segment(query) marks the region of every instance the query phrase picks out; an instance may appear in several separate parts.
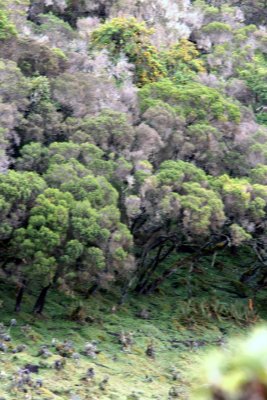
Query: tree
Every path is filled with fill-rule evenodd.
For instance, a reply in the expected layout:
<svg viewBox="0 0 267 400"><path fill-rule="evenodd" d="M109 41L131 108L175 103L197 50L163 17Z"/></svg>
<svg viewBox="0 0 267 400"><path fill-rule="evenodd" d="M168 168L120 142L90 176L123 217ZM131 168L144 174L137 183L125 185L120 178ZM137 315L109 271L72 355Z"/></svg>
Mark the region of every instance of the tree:
<svg viewBox="0 0 267 400"><path fill-rule="evenodd" d="M29 9L30 19L38 23L41 14L45 12L51 12L56 15L60 17L64 20L69 22L75 28L78 19L85 17L89 15L98 17L102 19L107 17L114 0L101 0L96 3L95 1L89 0L85 2L82 0L68 0L70 1L62 0L56 0L52 3L48 3L43 0L33 0Z"/></svg>
<svg viewBox="0 0 267 400"><path fill-rule="evenodd" d="M47 169L48 165L48 149L39 142L32 142L26 145L21 148L20 152L20 156L16 160L16 170L21 171L34 171L38 173L38 174L42 174Z"/></svg>
<svg viewBox="0 0 267 400"><path fill-rule="evenodd" d="M117 207L118 194L111 184L103 177L90 176L84 167L85 175L74 175L71 181L65 170L58 180L53 169L53 182L47 173L45 177L49 184L56 187L47 189L34 200L30 211L20 224L12 226L12 220L8 219L8 209L3 208L6 214L8 232L4 232L4 238L10 238L7 247L6 254L10 255L7 259L7 270L12 271L12 275L19 280L21 287L29 286L40 292L33 310L38 313L42 312L49 289L52 285L57 284L87 295L99 288L107 287L110 282L128 279L134 268L134 260L131 254L132 238L126 226L120 222L120 213ZM19 310L23 295L19 293L15 309ZM29 178L35 174L25 172L21 175ZM16 200L19 208L21 207L21 198L17 196ZM21 173L12 173L16 178ZM65 168L72 164L64 163Z"/></svg>
<svg viewBox="0 0 267 400"><path fill-rule="evenodd" d="M106 75L99 76L84 72L79 72L73 73L67 72L62 74L52 81L52 99L58 103L63 114L68 117L73 117L82 118L86 116L92 116L97 114L103 110L108 109L116 111L128 111L128 106L123 103L120 90L115 84L115 80Z"/></svg>
<svg viewBox="0 0 267 400"><path fill-rule="evenodd" d="M144 112L149 106L155 106L164 102L170 105L174 111L179 112L182 116L186 118L187 122L191 124L196 121L204 120L233 121L238 122L240 119L240 111L238 105L234 103L231 99L227 99L223 96L215 89L205 86L195 82L189 83L185 85L175 85L171 80L165 79L158 82L147 85L140 90L141 107Z"/></svg>
<svg viewBox="0 0 267 400"><path fill-rule="evenodd" d="M4 7L3 9L3 4L1 1L0 6L0 40L2 41L8 39L13 36L15 36L17 35L17 31L15 26L9 19L7 10Z"/></svg>
<svg viewBox="0 0 267 400"><path fill-rule="evenodd" d="M12 27L12 34L9 39L13 36L16 40L23 31L27 22L27 15L29 7L30 0L25 0L17 2L16 0L4 1L6 0L1 0L0 3L0 8L5 12L7 16L9 21L9 25L13 26ZM14 45L14 41L7 40L9 41L6 42L10 45L13 42ZM15 27L15 35L13 31Z"/></svg>
<svg viewBox="0 0 267 400"><path fill-rule="evenodd" d="M35 201L35 205L31 210L29 219L26 227L19 228L15 231L13 240L11 242L11 248L17 255L21 262L19 266L19 273L28 284L32 284L35 288L41 285L42 289L34 308L34 312L41 313L43 309L47 292L52 283L58 268L60 268L60 260L61 254L67 239L67 234L69 226L69 210L73 201L71 194L67 193L62 193L57 189L46 189L43 194L39 195Z"/></svg>
<svg viewBox="0 0 267 400"><path fill-rule="evenodd" d="M159 170L153 175L146 178L140 188L139 195L134 197L129 196L126 203L129 217L131 221L132 231L138 245L143 248L139 255L139 266L136 278L138 292L145 292L154 289L168 277L177 271L179 264L162 272L158 279L151 282L151 278L162 261L172 252L186 247L192 254L187 261L194 260L217 251L217 244L223 243L222 249L227 246L237 247L255 241L263 241L266 224L266 216L265 212L267 197L266 186L258 184L253 184L247 179L230 178L229 176L210 177L202 170L189 163L181 161L166 161L160 165Z"/></svg>
<svg viewBox="0 0 267 400"><path fill-rule="evenodd" d="M256 112L258 122L261 123L266 124L267 120L267 110L266 112L265 107L267 100L267 81L266 83L267 63L266 58L263 54L259 53L253 58L253 62L247 63L244 67L239 69L239 74L242 79L244 79L254 95L253 104L254 108Z"/></svg>
<svg viewBox="0 0 267 400"><path fill-rule="evenodd" d="M250 174L251 179L253 183L259 183L257 184L267 185L267 165L260 165L260 164L255 168L251 169Z"/></svg>
<svg viewBox="0 0 267 400"><path fill-rule="evenodd" d="M1 59L0 64L0 136L1 168L4 172L12 160L12 156L14 152L14 148L19 144L20 139L16 131L16 128L21 121L23 114L26 110L29 104L28 97L30 89L29 82L25 78L15 63L11 61Z"/></svg>
<svg viewBox="0 0 267 400"><path fill-rule="evenodd" d="M127 114L118 112L109 109L105 109L96 116L90 117L86 117L81 120L77 120L74 129L72 127L73 133L68 137L75 141L92 143L103 150L106 154L115 153L117 157L121 155L125 155L129 156L130 149L135 137L133 128L127 119Z"/></svg>
<svg viewBox="0 0 267 400"><path fill-rule="evenodd" d="M56 106L51 97L51 86L47 77L41 76L30 78L30 84L31 84L29 96L30 99L28 107L27 114L23 120L22 120L17 129L22 144L26 144L33 141L48 144L62 138L62 127L63 115L59 112L57 110Z"/></svg>
<svg viewBox="0 0 267 400"><path fill-rule="evenodd" d="M168 76L179 83L185 83L191 80L195 77L196 73L201 73L205 72L205 67L203 62L200 58L200 53L197 49L196 45L188 40L182 38L177 44L173 45L166 51L162 52L161 56L168 72Z"/></svg>
<svg viewBox="0 0 267 400"><path fill-rule="evenodd" d="M1 225L0 240L5 241L11 238L15 229L23 226L29 215L32 204L35 199L46 187L44 180L34 172L17 172L12 170L4 174L0 174L0 187L1 209ZM8 256L4 253L2 261Z"/></svg>
<svg viewBox="0 0 267 400"><path fill-rule="evenodd" d="M267 14L266 11L266 7L267 5L265 0L245 0L243 1L235 0L233 5L236 5L240 7L244 12L246 19L248 23L260 24L265 23Z"/></svg>
<svg viewBox="0 0 267 400"><path fill-rule="evenodd" d="M257 229L257 225L262 223L265 218L266 196L266 188L264 185L256 184L251 184L249 180L245 179L231 178L225 175L215 179L210 183L220 192L223 199L226 213L229 219L236 222L246 230L247 229L248 233L254 233Z"/></svg>
<svg viewBox="0 0 267 400"><path fill-rule="evenodd" d="M107 22L95 30L92 34L92 48L100 49L107 48L114 62L116 63L123 52L130 62L135 65L135 81L140 87L146 83L155 81L164 76L166 73L164 68L160 61L159 55L155 47L150 43L149 38L153 31L145 26L145 23L140 23L134 18L129 18L119 17Z"/></svg>
<svg viewBox="0 0 267 400"><path fill-rule="evenodd" d="M28 288L36 294L35 312L41 313L51 288L88 297L97 290L127 293L130 287L144 293L152 291L180 268L190 267L190 274L194 272L194 264L202 257L211 256L213 266L217 251L230 247L232 252L249 248L259 262L253 269L255 287L263 287L266 274L264 268L266 245L266 175L267 153L266 106L266 30L263 21L263 2L259 1L183 0L155 0L152 6L148 1L88 0L0 0L0 177L0 212L2 219L0 230L1 269L7 282L18 283L20 287L16 300L16 310L20 308L24 290ZM253 6L262 26L252 16ZM181 253L186 253L182 263Z"/></svg>
<svg viewBox="0 0 267 400"><path fill-rule="evenodd" d="M53 47L56 51L57 49L58 55L61 51L62 57L66 56L64 52L68 50L68 43L76 39L77 37L77 31L73 30L69 23L65 21L58 17L50 11L49 13L43 14L38 14L38 25L33 25L36 34L43 35L49 38L49 43L50 47Z"/></svg>
<svg viewBox="0 0 267 400"><path fill-rule="evenodd" d="M139 266L137 284L138 291L144 292L149 283L149 280L161 262L173 251L180 248L186 243L193 246L201 247L214 234L220 235L225 219L224 209L221 198L215 191L208 187L208 178L202 170L189 163L181 161L176 162L167 161L162 163L156 174L145 179L140 191L138 207L132 218L132 232L138 244L142 248L142 252L139 256Z"/></svg>
<svg viewBox="0 0 267 400"><path fill-rule="evenodd" d="M19 111L24 111L28 105L28 97L30 89L30 85L26 78L25 78L15 62L8 60L0 59L0 92L3 103L15 104Z"/></svg>
<svg viewBox="0 0 267 400"><path fill-rule="evenodd" d="M251 145L251 132L255 132L258 128L250 111L242 108L237 101L222 95L218 90L197 82L175 83L168 79L164 79L158 82L146 85L139 92L141 107L143 112L142 117L150 127L153 126L158 132L151 133L149 137L160 135L163 142L158 148L156 159L152 161L157 165L165 159L181 159L188 162L192 162L209 173L217 175L226 171L231 174L243 175L250 166L248 162L247 154ZM146 147L144 143L142 147L143 152ZM152 145L147 145L152 152Z"/></svg>
<svg viewBox="0 0 267 400"><path fill-rule="evenodd" d="M46 185L43 179L35 173L31 172L21 172L9 171L4 174L0 174L0 214L1 218L0 237L0 247L1 251L0 264L1 268L5 275L7 282L17 283L20 288L17 295L16 304L16 311L19 311L25 286L27 282L23 277L18 274L17 268L21 263L21 259L18 254L16 254L10 246L10 244L16 231L21 228L27 223L32 205L36 197L45 190Z"/></svg>

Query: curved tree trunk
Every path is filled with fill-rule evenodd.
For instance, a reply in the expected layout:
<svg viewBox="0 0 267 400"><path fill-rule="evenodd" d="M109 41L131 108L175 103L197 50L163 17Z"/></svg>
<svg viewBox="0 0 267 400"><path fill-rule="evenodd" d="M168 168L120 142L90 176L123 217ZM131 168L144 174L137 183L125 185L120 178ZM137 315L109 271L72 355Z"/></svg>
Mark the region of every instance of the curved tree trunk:
<svg viewBox="0 0 267 400"><path fill-rule="evenodd" d="M21 308L21 305L25 289L26 285L26 282L27 281L23 280L19 287L16 297L16 302L14 311L16 312L20 312Z"/></svg>
<svg viewBox="0 0 267 400"><path fill-rule="evenodd" d="M146 290L147 287L149 283L149 279L150 279L160 263L166 259L171 253L174 249L175 247L173 244L161 257L161 253L164 247L160 247L156 256L151 266L147 271L146 275L141 282L139 282L135 290L136 291L140 294L143 294Z"/></svg>
<svg viewBox="0 0 267 400"><path fill-rule="evenodd" d="M203 256L212 255L216 252L220 250L221 251L227 247L229 243L228 238L225 239L216 243L212 247L208 247L209 243L201 248L201 249L194 254L187 256L181 260L177 261L172 267L164 271L162 275L150 283L145 289L142 293L149 294L153 292L168 278L174 274L183 266L188 264L188 262L194 263Z"/></svg>
<svg viewBox="0 0 267 400"><path fill-rule="evenodd" d="M41 314L43 310L45 304L46 298L48 291L51 286L51 284L48 285L42 289L38 297L33 309L33 312L37 314Z"/></svg>

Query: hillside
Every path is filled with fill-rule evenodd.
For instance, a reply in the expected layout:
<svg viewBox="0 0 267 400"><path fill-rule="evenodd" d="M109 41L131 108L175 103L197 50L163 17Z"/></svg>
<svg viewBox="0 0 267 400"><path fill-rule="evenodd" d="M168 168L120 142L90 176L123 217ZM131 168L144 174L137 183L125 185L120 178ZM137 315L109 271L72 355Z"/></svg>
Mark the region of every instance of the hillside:
<svg viewBox="0 0 267 400"><path fill-rule="evenodd" d="M183 399L191 398L191 388L196 385L192 377L196 375L196 369L204 353L212 347L224 348L228 341L228 337L247 332L254 323L265 317L264 298L258 297L256 310L250 310L248 300L235 291L235 285L225 284L218 269L205 273L210 267L209 259L199 265L198 279L191 281L188 272L182 272L156 295L148 296L131 296L124 305L114 307L116 303L115 298L107 294L96 295L88 301L66 297L54 290L50 293L44 314L40 317L31 314L32 295L26 298L24 310L17 316L13 311L12 291L1 284L1 320L6 326L1 331L9 334L12 341L5 342L6 350L1 353L0 368L1 372L0 393L5 400L18 399L114 399L173 399L177 393ZM233 258L227 256L217 260L224 263L224 272L230 282L240 269L239 264L233 265ZM30 375L30 382L19 385L20 379L19 371L30 365L39 369ZM96 345L97 353L86 351L88 343ZM153 357L146 354L148 345L152 345L154 353ZM95 376L87 378L88 368L93 368ZM108 384L101 390L101 383L108 376ZM55 362L63 362L62 368L57 369ZM16 317L16 325L12 326L11 317ZM193 293L188 301L188 291ZM181 280L188 283L180 285ZM206 284L203 289L203 277ZM37 386L40 380L42 387ZM209 283L209 291L205 288Z"/></svg>
<svg viewBox="0 0 267 400"><path fill-rule="evenodd" d="M194 360L211 345L219 346L231 332L239 332L266 317L265 307L267 251L267 5L263 0L226 1L214 0L98 0L0 0L0 323L1 372L0 385L4 398L60 398L64 399L103 398L135 399L179 397L189 397ZM23 373L17 369L37 362L44 384L32 382L34 372ZM172 367L183 371L179 383L172 381ZM97 377L84 377L87 366L93 364ZM70 353L61 355L52 338L60 347L69 346ZM104 381L106 372L111 382Z"/></svg>

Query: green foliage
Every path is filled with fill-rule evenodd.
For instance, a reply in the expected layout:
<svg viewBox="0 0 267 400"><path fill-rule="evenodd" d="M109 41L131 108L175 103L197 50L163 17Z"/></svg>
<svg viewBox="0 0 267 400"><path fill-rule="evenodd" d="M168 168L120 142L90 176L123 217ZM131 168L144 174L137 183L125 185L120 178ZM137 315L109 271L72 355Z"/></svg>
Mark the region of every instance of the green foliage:
<svg viewBox="0 0 267 400"><path fill-rule="evenodd" d="M95 269L99 270L100 271L105 269L106 263L104 255L102 250L96 247L91 247L87 249L86 250L86 259L91 261L89 263L93 265Z"/></svg>
<svg viewBox="0 0 267 400"><path fill-rule="evenodd" d="M118 261L125 262L128 256L129 244L131 245L131 234L126 235L123 226L119 223L120 214L115 205L107 206L109 202L116 203L116 194L113 188L102 177L98 179L88 176L81 180L81 188L83 185L83 195L73 189L74 196L68 190L63 192L57 189L47 189L35 199L35 206L31 209L27 226L17 229L11 242L11 248L23 265L22 272L25 279L47 284L51 282L57 272L64 279L65 275L67 280L71 273L75 271L75 264L79 258L79 263L85 267L90 277L98 274L107 264L107 259L113 260L116 267ZM116 249L112 257L108 256L107 249L110 240L112 244L112 232L118 232L113 243L117 242L120 250ZM81 283L88 290L87 280L74 273L76 280L72 280L69 285L73 284L81 279ZM112 190L112 195L97 191L106 189ZM124 235L118 236L121 229ZM93 206L100 208L99 212Z"/></svg>
<svg viewBox="0 0 267 400"><path fill-rule="evenodd" d="M196 47L196 45L189 41L185 39L181 39L178 43L170 47L167 51L163 51L161 55L163 62L166 66L167 71L170 78L171 76L173 80L178 83L186 83L190 81L195 77L196 73L201 73L205 72L204 62L200 59L200 54Z"/></svg>
<svg viewBox="0 0 267 400"><path fill-rule="evenodd" d="M228 175L224 175L214 180L216 186L218 186L222 191L223 196L225 196L226 202L228 197L231 204L230 207L233 207L232 212L233 214L239 211L243 213L247 210L251 196L249 189L250 189L248 180L242 179L233 179L227 176Z"/></svg>
<svg viewBox="0 0 267 400"><path fill-rule="evenodd" d="M231 32L231 26L225 23L220 22L216 21L215 21L208 24L203 27L203 31L207 33L218 32Z"/></svg>
<svg viewBox="0 0 267 400"><path fill-rule="evenodd" d="M45 44L37 42L27 38L24 38L20 40L23 49L18 60L18 65L21 70L26 76L30 77L38 75L47 76L52 77L57 75L61 72L63 72L66 67L67 59L62 50L56 48L52 48Z"/></svg>
<svg viewBox="0 0 267 400"><path fill-rule="evenodd" d="M34 77L30 80L31 84L31 95L34 100L34 105L35 105L41 102L47 102L51 101L51 92L50 83L47 77L41 76L37 76L35 77Z"/></svg>
<svg viewBox="0 0 267 400"><path fill-rule="evenodd" d="M197 240L204 240L213 231L220 230L225 221L224 206L219 194L208 187L208 178L204 171L196 167L192 164L181 161L166 161L161 165L158 173L154 176L148 177L145 181L141 190L144 197L150 219L154 218L163 229L174 232L181 237L193 237Z"/></svg>
<svg viewBox="0 0 267 400"><path fill-rule="evenodd" d="M24 146L23 146L20 152L20 157L17 158L16 163L16 169L18 170L31 171L35 171L41 174L47 168L48 164L48 149L40 143L36 142L37 143L33 142L29 144Z"/></svg>
<svg viewBox="0 0 267 400"><path fill-rule="evenodd" d="M147 85L140 90L141 107L145 111L148 107L155 106L161 102L165 102L171 106L175 111L183 116L189 121L202 121L216 119L223 122L228 120L238 122L240 119L240 111L238 105L223 96L215 89L196 83L188 83L184 85L176 85L170 80L165 79L158 82Z"/></svg>
<svg viewBox="0 0 267 400"><path fill-rule="evenodd" d="M253 62L246 64L242 70L239 70L240 77L245 80L248 86L252 91L254 95L255 100L255 104L254 106L257 111L257 118L259 123L266 124L267 116L265 109L260 108L265 106L267 102L267 82L266 78L267 70L267 62L263 54L259 53L253 58Z"/></svg>
<svg viewBox="0 0 267 400"><path fill-rule="evenodd" d="M239 225L243 226L242 228L235 224L230 226L230 229L233 241L239 244L251 238L251 233L254 229L254 224L259 222L260 218L265 218L265 210L267 198L266 186L257 184L251 185L248 179L243 179L231 178L225 175L211 180L211 185L218 190L222 197L227 215L231 217L233 220L237 221ZM253 224L250 228L250 232L246 232L247 226L246 227L248 220Z"/></svg>
<svg viewBox="0 0 267 400"><path fill-rule="evenodd" d="M250 173L251 179L253 183L257 183L266 185L267 183L267 165L258 165L258 166L250 171Z"/></svg>
<svg viewBox="0 0 267 400"><path fill-rule="evenodd" d="M225 218L223 207L223 204L219 196L211 190L208 190L202 187L197 183L192 184L191 182L183 184L183 189L185 192L181 199L181 203L184 208L184 218L183 222L185 227L191 232L197 235L205 235L210 232L210 228L219 227L223 225Z"/></svg>
<svg viewBox="0 0 267 400"><path fill-rule="evenodd" d="M1 3L0 4L0 40L4 40L8 39L17 35L17 31L15 26L9 19L8 12L3 7Z"/></svg>
<svg viewBox="0 0 267 400"><path fill-rule="evenodd" d="M248 233L240 226L236 224L232 224L230 227L230 231L232 240L232 243L236 246L240 246L244 242L248 241L252 239L252 236ZM261 208L263 204L260 204Z"/></svg>
<svg viewBox="0 0 267 400"><path fill-rule="evenodd" d="M92 48L101 49L106 48L116 63L122 52L126 55L130 63L134 64L136 70L135 73L135 80L138 86L142 86L147 83L155 81L164 76L166 73L162 64L156 48L149 42L149 37L153 32L153 30L147 28L144 22L139 22L134 18L118 17L106 22L94 31L92 35Z"/></svg>
<svg viewBox="0 0 267 400"><path fill-rule="evenodd" d="M61 187L63 191L67 191L73 194L76 200L80 201L88 199L94 208L100 208L108 204L117 204L118 196L117 192L107 180L103 177L95 177L88 175L78 180L63 183Z"/></svg>
<svg viewBox="0 0 267 400"><path fill-rule="evenodd" d="M82 131L85 135L83 141L88 142L89 141L97 146L103 150L110 153L115 152L118 154L122 153L125 149L129 148L134 138L134 133L132 127L127 120L126 114L106 109L101 112L101 113L94 117L88 117L79 122L79 125L75 127L75 131L71 138L76 142L78 138L77 129L79 130L79 135Z"/></svg>
<svg viewBox="0 0 267 400"><path fill-rule="evenodd" d="M148 400L155 395L163 398L168 396L169 388L174 385L180 388L183 396L187 396L191 381L191 367L194 367L206 348L217 344L221 329L234 333L239 333L243 329L237 326L231 316L232 308L241 306L241 301L231 298L223 305L214 299L210 303L207 298L186 301L181 294L182 290L175 289L170 285L165 289L168 296L153 296L131 297L125 306L119 307L114 314L110 312L116 299L115 295L94 295L88 301L81 297L66 296L62 291L51 290L48 296L44 317L32 318L28 313L34 299L32 294L27 295L22 312L16 315L17 326L11 328L12 343L8 352L1 355L6 374L1 383L1 391L7 400L23 400L24 393L10 387L10 379L17 370L28 363L36 365L38 359L40 366L38 376L43 382L43 388L28 387L28 393L43 400L48 396L67 399L79 384L79 397L93 396L97 397L114 396L119 399L130 397L135 386L140 399ZM52 356L45 360L36 356L42 343L50 344L53 337L60 346L67 336L73 343L76 352L80 354L79 364L73 357L68 358L64 369L58 373L55 381L54 361L60 357L55 347L49 346ZM4 304L1 310L1 318L8 328L13 308L12 298L13 292L0 281L0 297ZM134 343L128 352L122 351L122 347L116 335L121 332L132 332ZM97 339L100 352L95 359L89 359L83 353L85 343ZM95 383L90 384L82 379L89 365L96 371ZM97 385L107 374L108 370L112 371L109 385L104 393ZM153 361L144 353L151 340L156 350L156 357ZM135 314L144 309L151 310L149 320L138 319ZM73 311L78 307L82 308L84 319L72 321ZM28 348L24 351L14 355L11 349L24 342ZM181 371L181 380L174 382L173 376L175 371ZM152 379L148 383L143 371ZM222 314L215 315L221 308ZM115 365L113 359L116 355L117 360ZM190 318L190 312L196 319ZM200 342L200 348L196 347Z"/></svg>
<svg viewBox="0 0 267 400"><path fill-rule="evenodd" d="M3 240L11 237L13 230L24 223L28 216L32 203L38 195L40 193L45 189L46 185L43 179L33 172L20 172L10 171L6 174L0 174L0 204L1 224L0 235Z"/></svg>
<svg viewBox="0 0 267 400"><path fill-rule="evenodd" d="M11 103L16 105L19 110L25 110L28 104L28 98L30 91L30 82L25 78L15 62L8 60L4 59L0 59L0 78L1 94L1 98L4 103Z"/></svg>
<svg viewBox="0 0 267 400"><path fill-rule="evenodd" d="M241 43L245 41L249 35L250 33L254 33L257 29L258 28L254 25L246 25L241 28L237 29L234 33L235 37L235 39Z"/></svg>
<svg viewBox="0 0 267 400"><path fill-rule="evenodd" d="M56 270L57 262L56 258L60 248L66 240L66 236L69 223L69 209L73 200L72 196L68 193L62 193L57 189L47 189L43 194L37 197L35 204L31 211L29 220L26 228L21 228L16 230L12 243L12 247L19 257L26 263L28 268L23 270L28 274L27 279L34 279L37 275L41 282L45 280L48 284L51 280Z"/></svg>
<svg viewBox="0 0 267 400"><path fill-rule="evenodd" d="M266 48L267 38L265 29L242 21L242 9L248 21L254 18L248 16L254 6L264 14L261 2L247 0L242 4L197 0L182 11L182 4L161 1L151 8L144 2L127 1L124 5L117 0L52 2L20 0L0 1L0 39L3 43L0 54L0 210L2 221L0 229L0 263L8 280L22 284L25 279L31 291L53 282L67 293L88 295L98 289L127 291L140 279L141 284L168 276L161 263L174 252L184 248L201 255L207 242L211 252L217 239L234 247L245 248L265 243L267 191L266 187L267 141L266 129L257 125L266 123ZM238 283L239 276L233 277L240 295L246 293L246 285ZM198 281L190 274L188 286ZM141 20L146 16L147 24Z"/></svg>
<svg viewBox="0 0 267 400"><path fill-rule="evenodd" d="M245 79L251 89L254 91L258 98L258 101L261 105L266 103L267 92L266 85L266 75L267 63L263 53L259 53L253 57L253 63L249 63L246 65L244 70L240 70L240 76Z"/></svg>
<svg viewBox="0 0 267 400"><path fill-rule="evenodd" d="M236 398L252 398L258 395L263 398L260 393L265 393L267 385L267 380L265 359L267 350L265 342L266 334L266 327L260 327L253 332L246 338L231 340L228 352L219 351L213 351L206 359L203 364L201 379L201 383L205 382L205 385L201 384L198 392L194 394L194 398L201 399L217 399L219 394L221 399Z"/></svg>
<svg viewBox="0 0 267 400"><path fill-rule="evenodd" d="M207 181L207 177L204 171L190 163L185 162L181 161L173 162L175 161L166 161L161 164L159 171L157 174L157 180L162 184L173 184L177 187L179 187L179 183L186 182L190 181L202 184L204 186Z"/></svg>
<svg viewBox="0 0 267 400"><path fill-rule="evenodd" d="M48 33L46 32L57 34L59 31L61 34L61 36L67 35L70 39L74 33L74 31L70 25L65 21L58 17L54 14L50 12L46 14L39 14L38 19L39 17L39 25L32 25L39 34L43 34Z"/></svg>
<svg viewBox="0 0 267 400"><path fill-rule="evenodd" d="M238 323L246 323L252 320L255 316L251 309L250 311L246 304L233 300L230 304L214 297L211 302L206 299L192 298L187 301L185 301L181 304L180 319L181 323L187 325L185 326L195 325L196 323L203 324L203 321L209 319L214 321L215 320L219 321L226 320L232 321Z"/></svg>
<svg viewBox="0 0 267 400"><path fill-rule="evenodd" d="M88 201L84 201L82 202L77 202L74 207L72 211L72 227L74 238L79 240L87 245L95 246L102 241L106 241L109 235L109 231L101 228L100 223L100 217L96 210L92 209Z"/></svg>

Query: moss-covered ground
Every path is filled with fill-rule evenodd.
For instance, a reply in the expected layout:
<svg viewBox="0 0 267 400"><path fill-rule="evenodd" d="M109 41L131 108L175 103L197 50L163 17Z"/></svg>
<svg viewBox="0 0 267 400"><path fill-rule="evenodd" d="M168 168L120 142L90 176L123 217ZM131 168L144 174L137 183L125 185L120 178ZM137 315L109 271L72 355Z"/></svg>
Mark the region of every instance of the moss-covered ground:
<svg viewBox="0 0 267 400"><path fill-rule="evenodd" d="M229 334L237 334L245 330L259 318L249 302L249 293L241 293L245 289L235 281L237 274L241 274L245 269L235 257L227 257L219 255L214 268L210 270L210 258L203 259L192 275L183 269L178 273L155 294L147 296L130 296L122 307L115 306L116 300L110 295L98 294L83 302L80 315L80 321L73 321L70 317L81 301L55 291L50 291L44 314L38 317L30 313L34 299L33 294L26 295L21 313L17 315L12 311L14 307L14 292L3 283L0 284L1 296L0 322L4 323L12 341L6 343L8 352L0 352L0 398L8 400L19 399L63 399L81 400L86 399L171 399L172 387L179 392L181 399L190 398L190 371L195 368L201 355L210 347L223 345ZM54 361L63 359L58 351L51 343L54 337L59 345L66 339L74 343L74 352L80 354L80 359L74 359L70 354L63 369L58 371L54 367ZM31 374L32 383L21 388L16 385L18 368L22 368L27 364L38 365L39 372ZM95 340L99 351L95 359L83 354L85 343ZM125 350L118 339L121 332L132 333L133 343ZM37 355L41 345L47 345L52 355L47 358ZM148 344L154 346L155 359L145 355ZM17 344L27 344L27 349L19 353L12 353ZM94 379L86 379L86 371L92 367L96 373ZM42 379L42 387L34 387L36 379ZM146 319L139 317L141 310L147 310ZM17 322L16 326L9 326L11 318L16 318ZM100 383L108 376L109 380L106 386ZM259 298L258 307L261 312L261 299Z"/></svg>

